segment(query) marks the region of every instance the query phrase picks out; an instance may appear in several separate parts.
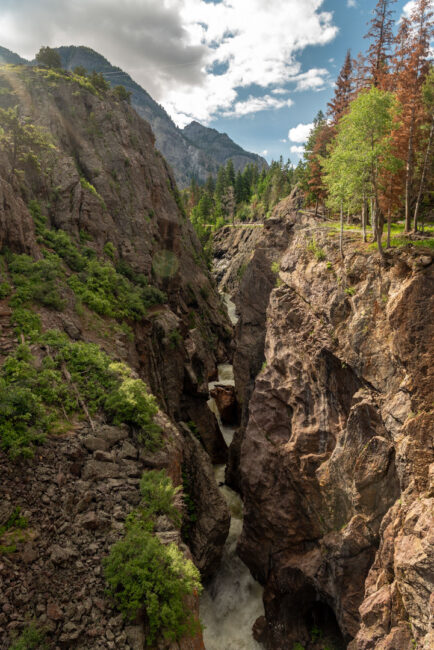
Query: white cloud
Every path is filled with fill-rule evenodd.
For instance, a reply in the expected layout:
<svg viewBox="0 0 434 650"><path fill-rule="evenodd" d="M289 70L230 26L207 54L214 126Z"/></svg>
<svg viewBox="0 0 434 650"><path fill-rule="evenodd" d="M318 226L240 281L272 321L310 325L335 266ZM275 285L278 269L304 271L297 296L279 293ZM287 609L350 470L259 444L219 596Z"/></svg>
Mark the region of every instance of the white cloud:
<svg viewBox="0 0 434 650"><path fill-rule="evenodd" d="M307 141L309 134L313 127L313 123L306 124L300 123L295 127L290 129L288 135L289 140L293 142L299 143L303 143Z"/></svg>
<svg viewBox="0 0 434 650"><path fill-rule="evenodd" d="M280 138L280 142L285 143L287 143L287 139L285 138L281 139Z"/></svg>
<svg viewBox="0 0 434 650"><path fill-rule="evenodd" d="M222 0L218 3L201 0L94 0L0 0L0 44L27 57L32 58L41 45L57 46L73 43L91 47L125 70L161 103L179 124L195 119L207 123L213 116L229 111L246 110L249 105L239 99L239 89L249 89L253 84L263 89L265 102L272 108L267 97L281 94L289 80L296 83L296 90L320 89L326 71L314 69L301 74L300 53L308 46L326 44L333 40L339 29L333 24L333 13L323 10L324 0L236 0Z"/></svg>
<svg viewBox="0 0 434 650"><path fill-rule="evenodd" d="M278 87L271 90L271 93L277 95L289 94L288 93L289 91L285 88Z"/></svg>
<svg viewBox="0 0 434 650"><path fill-rule="evenodd" d="M299 155L304 153L304 146L291 146L290 151L292 153L298 154Z"/></svg>
<svg viewBox="0 0 434 650"><path fill-rule="evenodd" d="M315 90L321 90L324 88L326 80L329 75L328 70L323 68L321 69L313 68L304 73L301 73L289 80L297 84L295 89L296 91Z"/></svg>
<svg viewBox="0 0 434 650"><path fill-rule="evenodd" d="M292 106L294 102L290 99L279 99L268 95L260 97L249 96L247 100L235 102L234 106L227 110L223 111L223 116L233 116L238 117L263 110L278 109Z"/></svg>
<svg viewBox="0 0 434 650"><path fill-rule="evenodd" d="M261 153L262 156L266 156L268 154L268 150L266 149L264 149Z"/></svg>
<svg viewBox="0 0 434 650"><path fill-rule="evenodd" d="M347 0L347 7L354 8L358 5L357 4L356 0Z"/></svg>

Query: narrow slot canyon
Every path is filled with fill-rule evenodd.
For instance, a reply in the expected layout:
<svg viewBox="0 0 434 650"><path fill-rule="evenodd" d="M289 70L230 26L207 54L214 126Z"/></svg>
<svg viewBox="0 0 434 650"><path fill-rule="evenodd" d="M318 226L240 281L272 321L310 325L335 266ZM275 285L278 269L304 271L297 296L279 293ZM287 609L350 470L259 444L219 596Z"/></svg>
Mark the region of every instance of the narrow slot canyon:
<svg viewBox="0 0 434 650"><path fill-rule="evenodd" d="M229 508L231 519L229 532L224 548L220 566L215 574L205 586L200 603L200 614L204 629L203 636L206 650L257 650L263 647L252 637L252 626L258 618L264 614L263 599L263 588L253 578L248 568L237 555L237 544L242 531L243 519L243 507L240 495L225 484L225 475L226 465L214 465L214 473L217 484ZM222 388L235 386L233 368L231 364L219 364L217 381L208 383L210 392L217 386ZM224 424L215 399L211 396L207 405L215 415L227 446L231 445L237 425ZM237 322L234 304L228 295L223 295L231 322L235 326Z"/></svg>

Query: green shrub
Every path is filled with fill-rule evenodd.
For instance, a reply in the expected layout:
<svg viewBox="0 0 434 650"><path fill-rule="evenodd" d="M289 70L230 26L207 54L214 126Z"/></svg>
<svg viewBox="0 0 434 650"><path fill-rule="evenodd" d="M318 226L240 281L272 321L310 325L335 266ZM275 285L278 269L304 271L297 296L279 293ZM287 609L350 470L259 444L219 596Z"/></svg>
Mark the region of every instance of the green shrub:
<svg viewBox="0 0 434 650"><path fill-rule="evenodd" d="M280 269L280 262L276 261L271 264L271 271L276 274L279 273Z"/></svg>
<svg viewBox="0 0 434 650"><path fill-rule="evenodd" d="M178 329L174 329L169 333L168 338L170 343L170 347L171 349L175 349L180 346L181 343L183 339L181 334L179 330Z"/></svg>
<svg viewBox="0 0 434 650"><path fill-rule="evenodd" d="M122 364L115 364L97 345L81 342L71 342L65 334L54 330L39 335L39 342L50 351L39 363L26 345L20 345L15 352L6 359L0 370L0 447L13 458L32 456L34 446L42 442L46 434L54 429L70 414L82 411L84 402L90 415L100 411L116 424L125 423L135 428L139 439L146 448L155 449L161 444L161 429L152 421L158 409L155 398L149 393L143 381L131 378L129 369ZM77 390L72 390L71 381Z"/></svg>
<svg viewBox="0 0 434 650"><path fill-rule="evenodd" d="M34 623L31 623L12 644L9 648L9 650L44 650L48 647L44 642L45 632L37 627Z"/></svg>
<svg viewBox="0 0 434 650"><path fill-rule="evenodd" d="M157 403L154 396L148 393L147 386L142 380L124 376L120 385L107 396L104 406L106 411L111 415L115 424L126 423L139 429L139 438L146 447L152 449L156 449L161 443L161 428L152 420L158 411ZM111 368L120 364L112 364Z"/></svg>
<svg viewBox="0 0 434 650"><path fill-rule="evenodd" d="M345 288L345 293L350 296L353 296L355 293L355 288L353 287L349 287Z"/></svg>
<svg viewBox="0 0 434 650"><path fill-rule="evenodd" d="M322 261L326 259L326 255L324 250L319 246L318 245L314 237L311 242L308 244L307 249L308 250L313 253L318 261Z"/></svg>
<svg viewBox="0 0 434 650"><path fill-rule="evenodd" d="M10 295L10 294L12 290L11 285L7 282L5 281L0 283L0 300L5 298Z"/></svg>
<svg viewBox="0 0 434 650"><path fill-rule="evenodd" d="M165 471L149 470L151 471L144 472L140 482L140 490L142 497L142 504L149 516L167 515L175 524L180 525L180 514L173 503L180 488L175 488L170 478Z"/></svg>
<svg viewBox="0 0 434 650"><path fill-rule="evenodd" d="M13 311L11 317L11 321L15 328L16 335L22 334L33 342L36 340L41 331L41 321L39 315L27 308L23 307L16 307Z"/></svg>
<svg viewBox="0 0 434 650"><path fill-rule="evenodd" d="M131 91L127 91L123 85L118 85L113 88L113 91L119 100L124 101L125 101L130 104L131 102Z"/></svg>
<svg viewBox="0 0 434 650"><path fill-rule="evenodd" d="M142 500L138 510L134 512L127 518L124 538L111 547L109 557L104 561L105 575L109 590L118 608L127 619L133 620L141 609L145 607L150 633L147 639L149 645L153 644L157 637L162 635L167 639L176 640L183 636L196 633L200 628L200 624L194 617L185 602L185 597L201 591L199 572L190 560L187 560L175 544L165 546L152 534L155 518L161 514L166 514L179 521L179 514L176 510L173 501L178 490L174 488L170 479L164 471L148 471L143 474L140 485Z"/></svg>
<svg viewBox="0 0 434 650"><path fill-rule="evenodd" d="M112 260L114 260L115 254L115 248L112 242L108 241L104 246L103 250L104 254Z"/></svg>
<svg viewBox="0 0 434 650"><path fill-rule="evenodd" d="M16 290L10 301L11 306L16 307L20 306L32 301L37 302L51 309L61 311L64 307L64 302L60 296L58 284L64 275L60 259L56 254L47 253L43 259L36 261L31 257L27 255L12 255L9 264L9 268Z"/></svg>

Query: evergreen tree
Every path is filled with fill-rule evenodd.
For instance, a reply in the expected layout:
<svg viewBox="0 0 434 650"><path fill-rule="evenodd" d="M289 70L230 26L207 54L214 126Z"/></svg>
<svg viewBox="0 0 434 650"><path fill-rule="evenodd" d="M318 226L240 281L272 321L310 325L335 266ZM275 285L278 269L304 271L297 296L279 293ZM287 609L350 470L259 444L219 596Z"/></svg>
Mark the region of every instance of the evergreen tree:
<svg viewBox="0 0 434 650"><path fill-rule="evenodd" d="M394 41L393 26L394 25L393 12L391 6L397 0L378 0L373 16L369 24L370 28L365 37L371 40L367 55L367 69L368 77L374 86L384 89L388 88L389 63L391 56L391 48Z"/></svg>
<svg viewBox="0 0 434 650"><path fill-rule="evenodd" d="M350 50L348 50L345 60L336 82L335 90L333 99L327 104L328 108L328 114L331 118L334 125L336 125L340 119L347 111L353 95L353 81L352 77L353 67Z"/></svg>
<svg viewBox="0 0 434 650"><path fill-rule="evenodd" d="M42 66L54 69L58 69L62 67L61 64L61 59L59 53L55 50L49 47L41 47L35 58L38 64Z"/></svg>

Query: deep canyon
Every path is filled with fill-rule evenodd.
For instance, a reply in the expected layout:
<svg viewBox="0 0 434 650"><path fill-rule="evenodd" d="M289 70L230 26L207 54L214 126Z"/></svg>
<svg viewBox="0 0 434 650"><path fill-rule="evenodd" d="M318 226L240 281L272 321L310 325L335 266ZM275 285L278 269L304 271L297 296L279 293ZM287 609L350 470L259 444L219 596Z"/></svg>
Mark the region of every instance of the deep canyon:
<svg viewBox="0 0 434 650"><path fill-rule="evenodd" d="M181 205L172 171L154 145L152 130L126 102L93 93L64 74L56 76L18 67L0 68L0 106L10 108L19 100L22 113L49 137L51 145L23 161L19 174L12 173L6 152L0 150L0 236L2 280L19 289L11 255L27 256L37 263L55 253L60 258L57 275L48 279L62 297L57 309L36 293L28 299L44 330L59 330L71 341L94 344L130 369L131 377L146 382L159 407L155 416L163 441L158 449L145 448L133 427L80 407L60 433L49 433L31 458L12 461L5 448L0 451L0 529L18 507L28 523L13 552L0 554L0 649L7 650L18 632L33 621L44 627L49 647L88 650L154 648L176 650L246 650L263 647L269 650L397 650L434 648L434 576L433 319L434 271L432 251L410 245L389 252L384 263L356 232L345 232L343 259L334 223L301 210L297 192L279 203L264 223L222 227L214 236L212 271ZM178 526L166 516L157 517L153 533L163 545L175 544L200 570L205 592L190 595L188 608L206 624L204 632L174 640L160 638L149 646L146 611L126 622L107 594L102 561L123 534L126 517L138 506L140 477L150 470L164 470L179 489L177 506L184 519ZM112 283L123 273L131 293L139 286L152 287L157 298L140 319L100 314L85 292L78 301L75 277L85 282L85 269L73 270L65 240L110 269ZM0 360L2 364L26 342L38 370L50 363L51 345L21 330L9 294L0 299ZM62 250L40 229L29 207L37 200L49 231L66 233ZM10 533L2 533L0 544L10 542Z"/></svg>

